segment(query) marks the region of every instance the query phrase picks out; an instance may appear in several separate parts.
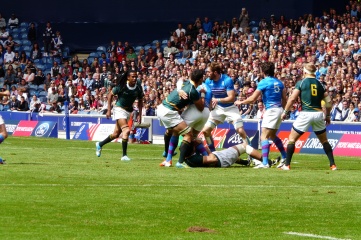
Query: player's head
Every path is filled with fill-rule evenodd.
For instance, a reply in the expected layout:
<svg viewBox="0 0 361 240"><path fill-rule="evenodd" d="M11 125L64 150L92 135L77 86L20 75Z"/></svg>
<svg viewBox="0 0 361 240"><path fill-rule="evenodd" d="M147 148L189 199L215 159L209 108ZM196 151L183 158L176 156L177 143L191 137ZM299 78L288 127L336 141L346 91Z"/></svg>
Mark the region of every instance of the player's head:
<svg viewBox="0 0 361 240"><path fill-rule="evenodd" d="M311 63L308 63L304 65L303 71L304 75L311 75L315 76L315 74L316 70L317 70L315 65Z"/></svg>
<svg viewBox="0 0 361 240"><path fill-rule="evenodd" d="M222 67L220 63L216 62L212 62L207 68L206 71L207 75L210 79L214 79L215 75L215 74L220 75L222 72Z"/></svg>
<svg viewBox="0 0 361 240"><path fill-rule="evenodd" d="M269 76L273 77L274 75L275 67L273 62L263 62L265 63L261 63L260 67L261 67L262 72L267 76Z"/></svg>
<svg viewBox="0 0 361 240"><path fill-rule="evenodd" d="M198 69L193 70L191 73L191 77L190 75L191 80L195 82L197 84L201 84L203 81L203 71Z"/></svg>

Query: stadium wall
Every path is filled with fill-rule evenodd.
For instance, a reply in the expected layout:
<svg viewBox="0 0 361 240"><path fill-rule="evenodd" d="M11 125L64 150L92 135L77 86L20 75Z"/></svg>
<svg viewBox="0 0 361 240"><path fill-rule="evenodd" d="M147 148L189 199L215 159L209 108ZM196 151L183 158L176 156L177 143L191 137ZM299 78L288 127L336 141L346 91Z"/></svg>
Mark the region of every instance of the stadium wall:
<svg viewBox="0 0 361 240"><path fill-rule="evenodd" d="M75 51L82 52L90 52L100 45L108 44L111 39L123 41L128 41L134 45L142 45L157 39L169 38L169 32L175 30L178 22L186 24L194 21L197 16L203 19L206 15L213 21L231 20L232 17L238 17L242 8L246 7L250 15L251 20L257 21L264 17L268 19L272 13L276 16L284 15L287 19L294 18L310 13L320 17L323 10L329 10L331 7L342 13L344 5L348 2L337 0L263 0L254 1L248 0L239 1L227 0L222 1L210 0L206 1L200 0L184 1L180 2L164 0L152 1L125 1L109 0L101 2L97 1L86 1L82 0L74 1L66 0L49 2L48 0L26 1L15 0L2 2L2 15L8 20L10 14L15 13L18 17L20 22L24 21L29 22L33 21L38 23L38 33L39 39L47 21L52 23L54 29L61 31L65 44Z"/></svg>

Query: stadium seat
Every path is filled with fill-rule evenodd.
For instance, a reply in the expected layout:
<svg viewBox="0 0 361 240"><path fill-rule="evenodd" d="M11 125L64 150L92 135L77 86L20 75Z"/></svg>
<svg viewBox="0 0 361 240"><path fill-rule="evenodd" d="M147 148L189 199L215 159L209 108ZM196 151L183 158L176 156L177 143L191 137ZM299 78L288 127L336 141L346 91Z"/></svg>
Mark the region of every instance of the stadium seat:
<svg viewBox="0 0 361 240"><path fill-rule="evenodd" d="M24 51L29 51L30 52L31 51L31 47L27 45L24 45L23 48Z"/></svg>
<svg viewBox="0 0 361 240"><path fill-rule="evenodd" d="M43 72L45 69L45 65L40 63L36 63L35 66L37 69L41 69Z"/></svg>
<svg viewBox="0 0 361 240"><path fill-rule="evenodd" d="M96 51L97 49L97 52L102 52L106 53L107 51L106 52L106 47L102 46L98 46L100 47L97 47Z"/></svg>
<svg viewBox="0 0 361 240"><path fill-rule="evenodd" d="M22 28L24 27L20 28L20 33L27 33L28 31L28 29L26 28Z"/></svg>
<svg viewBox="0 0 361 240"><path fill-rule="evenodd" d="M30 56L31 51L29 50L24 50L26 54L27 57L31 57Z"/></svg>
<svg viewBox="0 0 361 240"><path fill-rule="evenodd" d="M32 41L30 41L26 39L27 40L23 40L22 43L22 45L27 46L31 46L32 45L31 42Z"/></svg>
<svg viewBox="0 0 361 240"><path fill-rule="evenodd" d="M11 30L11 34L19 33L20 32L19 28L14 28Z"/></svg>
<svg viewBox="0 0 361 240"><path fill-rule="evenodd" d="M22 50L22 47L20 46L16 46L15 45L14 50L19 52L19 54Z"/></svg>
<svg viewBox="0 0 361 240"><path fill-rule="evenodd" d="M40 90L42 91L39 91L38 96L41 97L46 97L48 94L48 92L44 90Z"/></svg>
<svg viewBox="0 0 361 240"><path fill-rule="evenodd" d="M38 97L40 101L40 102L44 103L47 102L47 97L45 96L38 96Z"/></svg>
<svg viewBox="0 0 361 240"><path fill-rule="evenodd" d="M94 57L88 57L87 60L88 60L88 64L92 64L94 60Z"/></svg>
<svg viewBox="0 0 361 240"><path fill-rule="evenodd" d="M94 57L92 58L96 57L99 57L99 54L96 52L91 52L89 55L89 57Z"/></svg>
<svg viewBox="0 0 361 240"><path fill-rule="evenodd" d="M27 22L21 22L19 26L22 28L27 28L31 25Z"/></svg>
<svg viewBox="0 0 361 240"><path fill-rule="evenodd" d="M155 44L161 41L158 40L154 40L153 39L152 44L156 45Z"/></svg>
<svg viewBox="0 0 361 240"><path fill-rule="evenodd" d="M137 46L136 48L135 46L135 51L136 51L140 52L138 51L143 48L143 46Z"/></svg>
<svg viewBox="0 0 361 240"><path fill-rule="evenodd" d="M147 52L150 47L151 49L151 45L145 45L144 48L145 52L146 50Z"/></svg>
<svg viewBox="0 0 361 240"><path fill-rule="evenodd" d="M38 94L37 90L31 89L29 89L29 97L31 97L35 95L38 96Z"/></svg>
<svg viewBox="0 0 361 240"><path fill-rule="evenodd" d="M34 61L33 61L36 65L38 63L39 64L43 64L43 63L42 59L34 59Z"/></svg>
<svg viewBox="0 0 361 240"><path fill-rule="evenodd" d="M20 39L20 35L17 33L13 34L12 35L13 39L15 40L16 39Z"/></svg>
<svg viewBox="0 0 361 240"><path fill-rule="evenodd" d="M162 44L167 44L168 43L168 39L164 39L163 41L162 39Z"/></svg>
<svg viewBox="0 0 361 240"><path fill-rule="evenodd" d="M257 33L258 31L258 27L253 27L252 30L253 33Z"/></svg>

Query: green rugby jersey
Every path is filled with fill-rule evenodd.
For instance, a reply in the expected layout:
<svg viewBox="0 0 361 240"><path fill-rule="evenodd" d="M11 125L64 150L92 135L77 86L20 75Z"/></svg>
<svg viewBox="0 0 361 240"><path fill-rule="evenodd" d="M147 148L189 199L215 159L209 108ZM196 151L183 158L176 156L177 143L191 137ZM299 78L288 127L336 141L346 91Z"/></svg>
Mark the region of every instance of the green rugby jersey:
<svg viewBox="0 0 361 240"><path fill-rule="evenodd" d="M179 97L177 90L172 91L162 103L163 105L169 109L173 110L178 111L182 109L192 103L200 99L200 98L199 94L194 85L192 85L190 81L188 81L183 83L182 90L186 92L188 97L187 99L183 99Z"/></svg>
<svg viewBox="0 0 361 240"><path fill-rule="evenodd" d="M144 97L144 93L141 85L139 79L136 84L134 89L131 89L126 85L122 90L119 86L115 86L112 90L113 95L117 95L118 97L116 104L116 106L120 107L124 109L129 112L133 112L133 104L136 99L140 100Z"/></svg>
<svg viewBox="0 0 361 240"><path fill-rule="evenodd" d="M325 90L323 86L317 79L313 78L306 78L302 80L297 82L295 88L299 90L300 90L301 94L300 95L302 110L305 111L322 111L321 102L323 100L324 96Z"/></svg>

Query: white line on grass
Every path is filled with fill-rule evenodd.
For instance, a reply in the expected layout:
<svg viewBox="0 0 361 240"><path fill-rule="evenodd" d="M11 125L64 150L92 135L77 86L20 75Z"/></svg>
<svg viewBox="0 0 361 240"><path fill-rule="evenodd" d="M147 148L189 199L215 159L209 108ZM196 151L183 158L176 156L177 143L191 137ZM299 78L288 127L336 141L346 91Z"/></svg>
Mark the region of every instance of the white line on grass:
<svg viewBox="0 0 361 240"><path fill-rule="evenodd" d="M338 240L351 240L349 239L344 239L338 238L327 236L318 235L312 234L303 233L293 232L284 232L284 234L293 235L304 237L308 237L321 239Z"/></svg>
<svg viewBox="0 0 361 240"><path fill-rule="evenodd" d="M172 187L198 187L221 188L312 188L312 186L306 186L294 185L290 186L268 185L255 185L251 186L247 185L225 185L221 184L217 185L213 184L191 185L173 184L44 184L38 183L40 184L24 183L25 184L17 183L12 184L10 183L0 183L0 186L6 186L21 187L26 186L26 187L30 186L49 187L106 187L167 187L165 188ZM317 188L359 188L359 186L317 186Z"/></svg>

